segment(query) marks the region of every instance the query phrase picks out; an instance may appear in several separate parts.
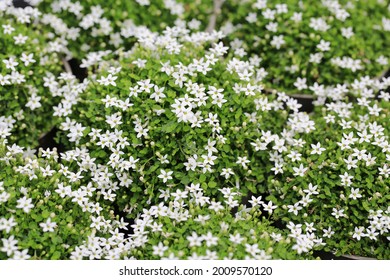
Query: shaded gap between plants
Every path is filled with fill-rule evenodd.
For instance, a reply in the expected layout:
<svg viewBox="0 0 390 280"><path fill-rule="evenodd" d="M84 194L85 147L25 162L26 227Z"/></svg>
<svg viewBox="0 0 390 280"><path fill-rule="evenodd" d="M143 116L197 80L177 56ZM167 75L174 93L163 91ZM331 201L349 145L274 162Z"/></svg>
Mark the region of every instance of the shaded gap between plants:
<svg viewBox="0 0 390 280"><path fill-rule="evenodd" d="M80 66L80 62L78 59L72 58L73 59L68 60L68 62L72 71L72 74L81 82L83 82L85 78L86 79L88 75L87 70L86 68L81 68Z"/></svg>
<svg viewBox="0 0 390 280"><path fill-rule="evenodd" d="M12 3L13 1L13 6L16 8L22 8L31 7L31 5L27 2L23 0L13 0Z"/></svg>
<svg viewBox="0 0 390 280"><path fill-rule="evenodd" d="M125 234L125 238L130 236L129 235L135 234L134 233L134 228L131 227L131 225L133 225L136 219L137 218L128 218L125 212L124 212L119 209L119 205L117 203L113 203L114 213L115 216L119 216L121 218L127 223L129 223L127 227L127 231L126 229L119 229L119 232Z"/></svg>
<svg viewBox="0 0 390 280"><path fill-rule="evenodd" d="M58 153L58 154L62 153L66 151L65 146L62 144L57 142L55 139L57 132L59 131L57 127L53 127L50 131L43 135L38 141L39 144L37 148L36 154L38 154L39 150L39 148L41 148L45 150L49 148L50 149L56 148Z"/></svg>

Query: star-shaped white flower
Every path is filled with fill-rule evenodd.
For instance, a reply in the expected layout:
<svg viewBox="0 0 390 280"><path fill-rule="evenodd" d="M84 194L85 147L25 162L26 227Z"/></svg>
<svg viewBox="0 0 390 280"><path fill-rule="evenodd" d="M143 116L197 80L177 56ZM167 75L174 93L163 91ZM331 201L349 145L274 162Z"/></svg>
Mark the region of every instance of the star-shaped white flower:
<svg viewBox="0 0 390 280"><path fill-rule="evenodd" d="M173 171L168 171L170 170L166 171L161 169L160 171L160 175L158 175L158 178L162 179L165 184L168 180L169 180L173 178L171 175L173 174Z"/></svg>

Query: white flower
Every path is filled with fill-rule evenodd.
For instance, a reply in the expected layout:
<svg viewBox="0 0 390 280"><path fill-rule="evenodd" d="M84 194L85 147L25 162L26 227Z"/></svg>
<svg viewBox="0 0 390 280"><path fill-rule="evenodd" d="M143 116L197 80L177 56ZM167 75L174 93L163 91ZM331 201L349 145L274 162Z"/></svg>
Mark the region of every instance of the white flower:
<svg viewBox="0 0 390 280"><path fill-rule="evenodd" d="M317 48L324 52L329 51L330 49L330 42L329 42L322 40L321 40L319 44L318 43Z"/></svg>
<svg viewBox="0 0 390 280"><path fill-rule="evenodd" d="M31 109L32 110L34 110L41 107L42 106L40 102L41 99L42 98L34 93L29 97L28 101L25 106Z"/></svg>
<svg viewBox="0 0 390 280"><path fill-rule="evenodd" d="M245 164L249 163L251 162L247 159L247 157L246 156L242 157L238 157L238 160L236 162L237 164L241 164L244 169L248 168L247 167L247 165Z"/></svg>
<svg viewBox="0 0 390 280"><path fill-rule="evenodd" d="M382 168L380 167L377 169L380 171L379 174L384 175L385 178L389 178L390 174L390 167L389 169L388 164L384 164Z"/></svg>
<svg viewBox="0 0 390 280"><path fill-rule="evenodd" d="M272 41L269 43L277 49L280 49L281 46L285 44L284 36L282 35L278 35L280 36L273 36Z"/></svg>
<svg viewBox="0 0 390 280"><path fill-rule="evenodd" d="M333 208L332 211L332 215L337 219L341 217L345 217L346 215L344 213L344 209L342 209L338 210L337 208Z"/></svg>
<svg viewBox="0 0 390 280"><path fill-rule="evenodd" d="M305 78L301 78L299 76L294 84L295 87L299 90L307 89L308 87L306 83L307 83L307 79Z"/></svg>
<svg viewBox="0 0 390 280"><path fill-rule="evenodd" d="M267 150L267 144L265 143L263 143L259 140L261 139L256 139L256 141L255 142L251 142L251 145L254 147L255 151L258 151L263 150L261 151Z"/></svg>
<svg viewBox="0 0 390 280"><path fill-rule="evenodd" d="M206 235L202 235L203 240L206 242L206 246L209 247L215 245L219 244L218 243L218 237L213 236L211 232L209 231Z"/></svg>
<svg viewBox="0 0 390 280"><path fill-rule="evenodd" d="M294 12L293 17L292 15L291 20L297 23L301 21L302 21L302 13L300 13Z"/></svg>
<svg viewBox="0 0 390 280"><path fill-rule="evenodd" d="M351 157L353 156L349 156L346 160L345 158L344 161L347 165L347 169L350 170L352 168L357 168L357 164L358 160L357 159L355 160Z"/></svg>
<svg viewBox="0 0 390 280"><path fill-rule="evenodd" d="M231 168L223 168L221 173L220 175L225 177L225 179L229 179L231 175L234 175L234 173Z"/></svg>
<svg viewBox="0 0 390 280"><path fill-rule="evenodd" d="M301 205L300 207L300 202L298 202L293 205L287 205L288 209L289 209L288 212L291 212L295 214L296 215L298 215L298 211L302 209Z"/></svg>
<svg viewBox="0 0 390 280"><path fill-rule="evenodd" d="M17 225L13 216L11 216L8 220L5 218L0 218L0 231L4 230L7 233L9 233L13 227Z"/></svg>
<svg viewBox="0 0 390 280"><path fill-rule="evenodd" d="M288 157L293 161L291 162L300 161L301 159L302 154L299 153L293 150L286 156Z"/></svg>
<svg viewBox="0 0 390 280"><path fill-rule="evenodd" d="M312 144L311 145L311 146L313 150L311 152L312 155L315 154L321 155L323 151L327 150L326 149L321 147L321 144L318 142L316 145Z"/></svg>
<svg viewBox="0 0 390 280"><path fill-rule="evenodd" d="M351 178L352 180L353 176L350 176L346 171L343 175L339 175L339 176L341 179L341 185L344 186L350 186L352 183Z"/></svg>
<svg viewBox="0 0 390 280"><path fill-rule="evenodd" d="M14 29L11 25L2 25L3 29L4 29L3 32L5 34L11 34L14 30L15 32L15 27Z"/></svg>
<svg viewBox="0 0 390 280"><path fill-rule="evenodd" d="M324 235L322 236L326 237L331 238L332 234L333 236L335 232L333 231L332 231L331 227L328 227L328 229L323 229Z"/></svg>
<svg viewBox="0 0 390 280"><path fill-rule="evenodd" d="M218 158L215 156L214 156L210 153L207 154L209 155L202 155L203 160L204 158L203 165L214 165L214 161Z"/></svg>
<svg viewBox="0 0 390 280"><path fill-rule="evenodd" d="M182 191L179 189L177 189L176 192L172 193L171 192L171 197L172 195L175 199L176 200L182 199L188 197L188 191Z"/></svg>
<svg viewBox="0 0 390 280"><path fill-rule="evenodd" d="M6 59L3 60L3 62L5 65L6 69L9 69L13 71L16 71L16 68L15 68L19 63L16 61L15 61L14 57L10 57L8 60Z"/></svg>
<svg viewBox="0 0 390 280"><path fill-rule="evenodd" d="M28 36L23 36L22 34L18 34L18 35L13 37L14 41L15 39L15 44L17 45L21 45L25 44L26 40L27 42Z"/></svg>
<svg viewBox="0 0 390 280"><path fill-rule="evenodd" d="M308 232L312 232L317 230L314 228L314 224L312 221L312 223L305 222L306 227L306 231Z"/></svg>
<svg viewBox="0 0 390 280"><path fill-rule="evenodd" d="M306 206L314 200L310 198L310 195L305 195L307 196L303 196L301 200L299 201L302 205L303 206L305 207Z"/></svg>
<svg viewBox="0 0 390 280"><path fill-rule="evenodd" d="M272 201L269 201L268 204L262 203L264 210L268 212L270 214L272 214L273 210L277 208L279 206L273 205Z"/></svg>
<svg viewBox="0 0 390 280"><path fill-rule="evenodd" d="M381 65L388 65L389 62L387 57L386 57L382 55L380 56L376 59L376 62Z"/></svg>
<svg viewBox="0 0 390 280"><path fill-rule="evenodd" d="M116 86L115 80L119 77L115 76L112 76L114 75L110 74L106 77L104 77L102 76L99 81L98 79L97 82L101 85L107 86L110 85Z"/></svg>
<svg viewBox="0 0 390 280"><path fill-rule="evenodd" d="M17 247L18 239L17 241L13 235L11 235L8 239L4 238L1 239L2 243L3 243L3 247L0 248L1 251L6 253L8 257L9 256L10 256L18 250L18 245Z"/></svg>
<svg viewBox="0 0 390 280"><path fill-rule="evenodd" d="M303 164L299 164L301 165L297 168L298 167L293 167L293 171L296 172L292 175L296 176L300 176L303 177L305 173L308 169L308 167L304 168L306 167L303 167Z"/></svg>
<svg viewBox="0 0 390 280"><path fill-rule="evenodd" d="M8 193L4 191L3 191L1 192L0 193L0 204L7 202L7 201L10 197L11 195Z"/></svg>
<svg viewBox="0 0 390 280"><path fill-rule="evenodd" d="M25 66L27 66L31 63L33 63L37 61L33 59L33 55L35 55L31 53L31 54L22 53L20 60L23 62Z"/></svg>
<svg viewBox="0 0 390 280"><path fill-rule="evenodd" d="M352 237L358 239L356 240L360 240L362 236L363 237L367 236L366 235L364 232L365 228L361 226L359 227L355 227L355 230Z"/></svg>
<svg viewBox="0 0 390 280"><path fill-rule="evenodd" d="M284 171L283 170L283 166L285 166L281 163L278 163L276 162L274 167L271 168L272 172L273 170L275 175L281 173L282 175Z"/></svg>
<svg viewBox="0 0 390 280"><path fill-rule="evenodd" d="M350 193L349 198L351 198L355 200L362 197L362 196L359 192L359 188L356 189L352 188L351 189L351 195Z"/></svg>
<svg viewBox="0 0 390 280"><path fill-rule="evenodd" d="M39 224L40 226L41 228L42 226L43 232L54 232L54 230L57 226L56 222L52 222L50 217L49 217L46 222L43 223L43 222Z"/></svg>
<svg viewBox="0 0 390 280"><path fill-rule="evenodd" d="M168 180L169 180L173 178L171 175L173 174L173 171L165 171L161 169L160 171L160 175L158 175L158 178L162 179L165 184Z"/></svg>
<svg viewBox="0 0 390 280"><path fill-rule="evenodd" d="M34 206L32 203L32 199L30 198L24 197L17 200L17 204L16 208L23 209L24 212L29 213L30 211Z"/></svg>
<svg viewBox="0 0 390 280"><path fill-rule="evenodd" d="M168 246L163 246L165 245L161 242L158 242L160 243L156 246L151 247L153 248L153 253L151 254L156 255L158 255L156 256L162 257L164 256L164 252L168 249Z"/></svg>
<svg viewBox="0 0 390 280"><path fill-rule="evenodd" d="M245 19L250 23L255 23L257 20L257 14L255 13L249 13L247 17Z"/></svg>
<svg viewBox="0 0 390 280"><path fill-rule="evenodd" d="M167 97L166 96L163 92L165 89L164 87L160 87L160 89L156 84L154 87L154 92L155 93L151 94L150 98L154 99L157 102L161 102L163 98Z"/></svg>
<svg viewBox="0 0 390 280"><path fill-rule="evenodd" d="M109 127L114 128L123 123L121 120L121 115L118 113L116 113L106 117L106 122L111 126Z"/></svg>
<svg viewBox="0 0 390 280"><path fill-rule="evenodd" d="M245 251L253 256L253 257L257 255L257 253L260 253L260 249L258 248L258 244L256 243L252 245L248 244L245 244Z"/></svg>
<svg viewBox="0 0 390 280"><path fill-rule="evenodd" d="M312 18L311 17L309 26L315 30L317 31L321 31L323 32L327 31L330 27L323 18Z"/></svg>
<svg viewBox="0 0 390 280"><path fill-rule="evenodd" d="M219 212L219 211L224 209L224 208L221 204L221 202L215 202L213 201L209 204L211 204L209 207L209 209L216 211L214 212Z"/></svg>
<svg viewBox="0 0 390 280"><path fill-rule="evenodd" d="M198 234L194 231L193 231L191 236L187 236L186 238L189 242L189 247L200 246L201 246L201 241L202 243L203 239L200 235L199 237Z"/></svg>
<svg viewBox="0 0 390 280"><path fill-rule="evenodd" d="M252 207L254 207L262 204L263 203L262 200L262 196L257 197L257 198L253 196L252 195L251 200L248 201L252 204Z"/></svg>
<svg viewBox="0 0 390 280"><path fill-rule="evenodd" d="M378 231L377 233L375 228L368 228L367 227L365 236L368 237L372 240L377 240L377 237L375 236L379 235Z"/></svg>
<svg viewBox="0 0 390 280"><path fill-rule="evenodd" d="M235 244L240 244L244 239L245 238L241 237L240 233L235 234L237 235L230 234L229 237L229 241L233 242Z"/></svg>
<svg viewBox="0 0 390 280"><path fill-rule="evenodd" d="M197 161L198 157L196 154L194 155L193 156L188 158L187 162L184 163L185 168L186 166L186 171L190 170L194 171L199 164Z"/></svg>
<svg viewBox="0 0 390 280"><path fill-rule="evenodd" d="M341 28L341 30L342 36L343 36L348 39L352 37L354 34L353 29L352 31L352 27L347 27L349 28Z"/></svg>

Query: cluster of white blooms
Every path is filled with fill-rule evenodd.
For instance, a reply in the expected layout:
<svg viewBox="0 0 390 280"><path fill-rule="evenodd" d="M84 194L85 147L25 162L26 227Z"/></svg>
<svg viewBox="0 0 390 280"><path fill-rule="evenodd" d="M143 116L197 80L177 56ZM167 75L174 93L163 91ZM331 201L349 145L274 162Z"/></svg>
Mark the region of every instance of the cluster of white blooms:
<svg viewBox="0 0 390 280"><path fill-rule="evenodd" d="M312 252L326 248L340 254L348 250L381 258L388 257L384 244L390 240L390 214L388 191L390 181L389 78L372 78L389 66L388 54L375 51L376 46L367 46L360 27L350 26L362 12L357 8L358 4L332 0L316 1L319 9L313 9L308 1L297 1L296 5L278 4L265 0L234 1L213 12L212 16L223 15L225 7L240 8L241 12L215 21L222 27L200 31L205 22L188 16L197 16L191 5L204 5L203 1L185 4L176 0L153 1L139 0L123 2L126 7L149 10L162 18L169 14L172 19L154 26L145 19L145 25L126 11L118 11L117 19L104 2L64 0L30 0L31 8L13 8L11 0L2 0L0 4L0 42L4 49L0 56L0 103L0 131L0 258L18 259L41 258L102 259L239 259L312 258ZM367 19L368 30L374 38L383 38L390 29L390 20L385 16L380 19ZM61 150L37 148L38 137L54 128ZM290 93L297 91L310 93L315 97L313 113L302 112L302 105ZM81 82L71 72L66 61L73 57L79 58L88 76ZM271 226L271 221L282 222L280 230ZM385 8L385 1L376 1L375 6ZM365 45L355 52L355 44ZM54 244L48 249L48 239Z"/></svg>
<svg viewBox="0 0 390 280"><path fill-rule="evenodd" d="M332 64L344 69L349 69L354 72L363 69L362 62L360 59L355 59L355 60L349 57L345 57L339 58L341 57L335 57L337 58L332 58L331 61Z"/></svg>
<svg viewBox="0 0 390 280"><path fill-rule="evenodd" d="M0 11L1 17L0 23L1 43L4 47L2 54L0 54L0 64L3 71L0 75L0 88L2 105L0 108L0 131L2 131L0 138L4 138L12 130L20 139L24 145L29 142L38 140L28 139L32 136L22 135L22 131L26 131L31 132L35 130L37 135L44 132L40 130L45 126L41 121L29 119L31 115L44 113L46 118L50 116L51 107L55 101L51 97L41 86L45 83L43 75L56 76L61 72L60 57L62 50L60 47L52 48L51 43L47 35L39 33L36 29L29 30L29 26L34 26L35 22L41 18L41 13L35 8L18 9L10 6L3 11Z"/></svg>
<svg viewBox="0 0 390 280"><path fill-rule="evenodd" d="M322 2L323 6L327 8L337 19L341 21L345 21L350 15L347 10L343 8L339 1L335 0L323 0ZM350 5L349 8L351 7Z"/></svg>
<svg viewBox="0 0 390 280"><path fill-rule="evenodd" d="M216 201L205 195L200 184L191 183L182 190L178 189L174 192L163 194L165 201L144 209L132 226L134 233L130 235L130 252L136 252L135 258L160 259L189 259L193 260L210 259L263 259L280 258L276 249L277 245L286 244L288 237L276 232L274 228L260 224L256 227L250 227L249 231L241 226L245 223L253 223L252 218L259 214L259 204L252 203L252 207L248 208L241 205L238 212L234 215L229 213L233 208L239 206L240 194L233 188L226 187L220 189L223 195L223 201ZM165 240L158 242L155 237L158 232ZM229 217L230 222L226 223L226 219L221 220L221 216ZM175 242L176 238L181 238L182 243ZM149 244L157 244L152 246L146 246Z"/></svg>
<svg viewBox="0 0 390 280"><path fill-rule="evenodd" d="M332 102L327 103L322 107L322 112L313 119L311 125L303 123L302 128L311 128L306 131L295 128L296 124L305 119L305 115L290 116L295 120L290 120L291 130L283 132L283 137L263 131L262 139L252 144L267 149L267 145L273 142L272 149L269 153L269 158L275 164L271 169L275 174L271 188L279 210L285 208L286 212L280 215L289 217L291 221L310 222L313 228L318 231L324 226L329 228L323 228L323 240L342 234L348 234L358 240L366 238L375 241L379 240L379 236L389 237L389 211L384 191L388 182L389 170L387 162L390 157L390 150L387 115L381 113L388 110L388 98L383 90L379 98L382 102L375 101L372 87L383 88L388 88L388 81L384 78L379 84L369 79L356 80L352 86L357 97L356 104L341 101L340 95L335 95ZM296 249L301 252L306 252L312 248L313 242L301 236L303 232L299 229L291 232L297 237ZM355 220L354 227L349 226L348 230L343 226L336 225L331 218L320 219L318 215L328 215L337 221L344 220L347 225ZM338 201L335 208L328 205L333 195ZM287 200L291 202L288 206L282 202ZM309 134L317 135L308 139ZM364 179L363 174L367 174L368 179ZM342 96L349 92L348 88ZM286 183L280 174L286 178ZM332 94L326 97L331 98ZM318 181L318 185L313 184Z"/></svg>
<svg viewBox="0 0 390 280"><path fill-rule="evenodd" d="M295 90L307 92L310 84L316 83L329 86L336 82L350 82L353 78L369 72L371 76L378 77L387 69L383 67L388 57L383 51L385 44L383 40L386 36L387 26L387 17L373 19L368 22L361 19L367 16L369 10L355 3L343 3L337 0L309 1L298 1L287 4L276 4L271 1L248 1L238 1L232 5L241 11L246 11L241 15L233 16L232 22L228 20L223 23L221 29L230 38L230 45L239 57L250 57L260 55L261 65L267 65L267 70L270 74L265 82L267 86L294 92ZM362 29L371 30L376 39L365 46L365 33L361 33ZM385 14L388 9L383 1L378 1L374 4ZM296 79L305 79L305 83L289 82ZM374 51L376 45L383 46ZM356 44L359 40L359 52ZM280 69L285 68L285 73ZM259 28L262 30L259 36Z"/></svg>
<svg viewBox="0 0 390 280"><path fill-rule="evenodd" d="M115 197L115 185L108 185L104 175L105 169L94 163L95 159L89 156L88 150L78 149L59 154L55 149L40 150L40 157L36 158L21 147L16 145L9 146L1 144L0 148L2 155L5 148L6 153L0 159L0 165L9 175L11 170L15 175L0 182L0 205L14 210L8 213L1 213L0 222L0 231L2 235L0 251L5 253L11 259L27 259L31 257L29 248L22 244L18 244L18 238L22 237L25 239L24 233L35 222L40 236L47 238L44 236L66 236L66 230L75 231L74 227L79 228L87 234L92 229L93 233L80 240L80 236L75 238L79 243L72 244L74 252L68 253L64 252L58 257L78 259L78 249L75 245L83 246L82 241L89 242L96 239L111 245L101 252L95 252L90 245L86 246L90 251L83 250L81 258L103 258L118 259L126 255L128 250L122 248L120 243L124 241L123 234L118 231L127 228L127 224L123 219L110 218L105 201L113 201ZM91 181L84 180L84 174L91 170L95 170ZM39 246L46 246L40 238L31 236ZM72 240L61 241L58 246L69 249L70 245L63 246ZM20 183L8 184L13 176L17 177ZM46 178L48 184L39 183L41 178ZM33 219L38 215L42 215L43 219ZM33 218L26 221L26 214ZM17 232L12 231L17 225L19 229ZM74 164L77 166L76 171L72 171ZM35 251L38 255L45 252ZM19 192L14 191L19 185ZM20 155L24 156L24 159L19 159ZM61 164L57 163L61 156ZM15 166L13 171L11 163ZM13 193L12 198L9 192Z"/></svg>

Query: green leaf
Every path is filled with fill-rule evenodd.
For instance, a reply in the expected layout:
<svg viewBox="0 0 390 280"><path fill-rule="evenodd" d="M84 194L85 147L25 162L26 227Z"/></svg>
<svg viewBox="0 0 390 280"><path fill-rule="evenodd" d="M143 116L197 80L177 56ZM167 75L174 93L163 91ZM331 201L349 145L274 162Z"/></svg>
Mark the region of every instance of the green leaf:
<svg viewBox="0 0 390 280"><path fill-rule="evenodd" d="M331 196L331 193L329 187L325 187L324 190L325 194L329 197Z"/></svg>
<svg viewBox="0 0 390 280"><path fill-rule="evenodd" d="M181 183L184 185L185 185L189 184L191 180L186 176L185 176L181 179Z"/></svg>
<svg viewBox="0 0 390 280"><path fill-rule="evenodd" d="M129 76L130 77L136 80L140 80L140 77L137 75L133 73L130 73Z"/></svg>
<svg viewBox="0 0 390 280"><path fill-rule="evenodd" d="M240 118L242 114L242 108L240 108L242 107L238 108L235 114L235 119L238 119L236 120L240 119Z"/></svg>
<svg viewBox="0 0 390 280"><path fill-rule="evenodd" d="M61 256L61 253L58 251L54 252L55 253L51 256L51 260L59 260Z"/></svg>
<svg viewBox="0 0 390 280"><path fill-rule="evenodd" d="M178 124L176 120L168 122L166 125L165 125L161 127L161 129L163 132L170 133L174 131Z"/></svg>
<svg viewBox="0 0 390 280"><path fill-rule="evenodd" d="M42 218L47 219L48 218L50 214L49 211L45 210L42 212Z"/></svg>
<svg viewBox="0 0 390 280"><path fill-rule="evenodd" d="M370 206L368 202L367 201L363 201L362 205L365 210L368 211L370 210Z"/></svg>
<svg viewBox="0 0 390 280"><path fill-rule="evenodd" d="M249 190L254 193L257 194L258 192L257 188L256 188L255 184L254 184L251 182L247 184L247 186L248 190Z"/></svg>

